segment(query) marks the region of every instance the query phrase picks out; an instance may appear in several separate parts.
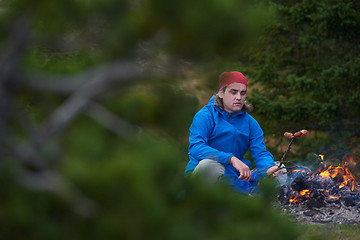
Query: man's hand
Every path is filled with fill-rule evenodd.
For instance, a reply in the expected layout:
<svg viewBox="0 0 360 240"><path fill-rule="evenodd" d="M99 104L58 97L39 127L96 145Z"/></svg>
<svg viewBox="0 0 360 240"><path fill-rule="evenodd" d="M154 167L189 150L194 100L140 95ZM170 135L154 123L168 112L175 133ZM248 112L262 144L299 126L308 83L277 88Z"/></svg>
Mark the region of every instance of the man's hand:
<svg viewBox="0 0 360 240"><path fill-rule="evenodd" d="M239 179L244 179L242 180L250 181L251 176L251 172L249 167L240 160L234 156L232 156L229 161L236 170L239 171L240 175L239 174Z"/></svg>
<svg viewBox="0 0 360 240"><path fill-rule="evenodd" d="M277 166L273 166L269 168L266 172L267 175L271 175L272 174L274 176L282 172L279 170L280 171L276 171L280 168Z"/></svg>

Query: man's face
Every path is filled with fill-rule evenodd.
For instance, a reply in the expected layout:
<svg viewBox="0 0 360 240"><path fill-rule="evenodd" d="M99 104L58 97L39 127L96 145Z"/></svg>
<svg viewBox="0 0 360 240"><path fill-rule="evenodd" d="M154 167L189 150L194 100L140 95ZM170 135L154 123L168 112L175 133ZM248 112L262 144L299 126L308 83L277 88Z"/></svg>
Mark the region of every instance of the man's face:
<svg viewBox="0 0 360 240"><path fill-rule="evenodd" d="M219 97L223 100L224 110L230 113L240 112L245 102L247 91L247 86L241 83L232 83L226 87L225 91L224 93L221 89L219 92Z"/></svg>

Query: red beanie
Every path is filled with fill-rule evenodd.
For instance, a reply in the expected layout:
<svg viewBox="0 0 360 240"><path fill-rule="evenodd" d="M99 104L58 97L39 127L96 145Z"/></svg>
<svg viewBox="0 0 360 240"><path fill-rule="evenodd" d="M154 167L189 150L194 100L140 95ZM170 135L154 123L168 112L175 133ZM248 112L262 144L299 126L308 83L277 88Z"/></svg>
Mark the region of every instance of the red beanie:
<svg viewBox="0 0 360 240"><path fill-rule="evenodd" d="M237 71L233 71L233 72L222 72L219 78L219 90L220 90L229 85L236 82L239 83L241 83L247 86L247 82L246 78L242 73Z"/></svg>

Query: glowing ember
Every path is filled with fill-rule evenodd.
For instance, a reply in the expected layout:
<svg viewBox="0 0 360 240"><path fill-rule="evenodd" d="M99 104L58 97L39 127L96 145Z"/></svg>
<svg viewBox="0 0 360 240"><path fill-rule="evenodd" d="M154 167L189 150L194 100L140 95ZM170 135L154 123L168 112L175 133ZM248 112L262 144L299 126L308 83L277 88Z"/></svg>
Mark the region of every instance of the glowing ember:
<svg viewBox="0 0 360 240"><path fill-rule="evenodd" d="M305 196L309 196L310 192L311 191L306 189L304 190L303 190L299 192L301 194L299 195Z"/></svg>
<svg viewBox="0 0 360 240"><path fill-rule="evenodd" d="M323 177L330 178L330 173L327 169L326 171L320 172L320 174L319 175Z"/></svg>

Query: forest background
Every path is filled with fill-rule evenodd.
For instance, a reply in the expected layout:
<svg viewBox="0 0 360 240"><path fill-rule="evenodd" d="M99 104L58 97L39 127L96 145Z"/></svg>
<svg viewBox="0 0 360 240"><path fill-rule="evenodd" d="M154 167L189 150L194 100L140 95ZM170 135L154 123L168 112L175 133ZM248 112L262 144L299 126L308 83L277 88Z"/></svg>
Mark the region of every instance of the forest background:
<svg viewBox="0 0 360 240"><path fill-rule="evenodd" d="M248 77L250 102L254 105L253 115L263 128L267 144L276 159L280 159L289 142L281 136L284 131L310 130L309 136L296 141L287 159L316 167L315 153L323 153L328 160L339 161L350 155L359 161L360 107L360 59L359 51L360 21L360 3L355 0L286 1L208 0L189 1L141 0L123 1L105 0L39 0L35 1L15 0L1 0L0 6L0 239L236 239L241 238L264 239L322 239L325 234L330 239L354 239L358 234L358 226L298 226L273 207L274 187L264 186L264 196L257 198L243 198L222 187L210 189L200 183L189 182L182 176L187 162L187 145L188 129L197 110L207 102L216 89L218 76L223 71L241 71Z"/></svg>

